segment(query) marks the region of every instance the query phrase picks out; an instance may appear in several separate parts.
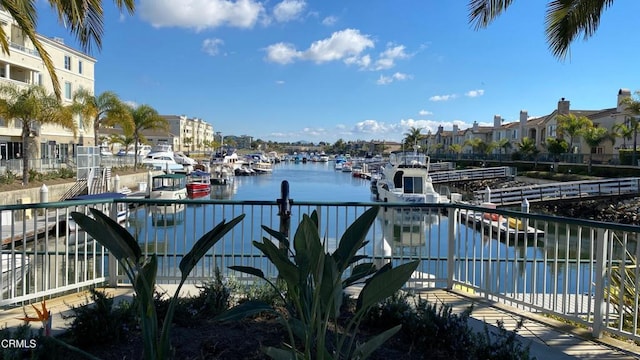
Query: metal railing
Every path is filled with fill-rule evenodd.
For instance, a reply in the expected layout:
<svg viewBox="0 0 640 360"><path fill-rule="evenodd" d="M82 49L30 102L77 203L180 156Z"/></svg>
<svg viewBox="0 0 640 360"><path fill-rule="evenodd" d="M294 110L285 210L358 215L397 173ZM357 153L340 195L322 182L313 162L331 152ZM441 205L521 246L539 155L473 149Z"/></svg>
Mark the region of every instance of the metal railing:
<svg viewBox="0 0 640 360"><path fill-rule="evenodd" d="M519 204L526 199L528 202L539 202L559 200L568 200L572 199L585 200L606 196L621 196L638 195L640 192L640 178L620 178L551 183L531 185L525 187L521 186L508 188L482 190L474 192L474 198L478 201L487 201L501 205L510 205Z"/></svg>
<svg viewBox="0 0 640 360"><path fill-rule="evenodd" d="M594 335L599 336L604 330L639 341L640 268L636 265L640 252L640 227L565 218L461 204L424 204L293 202L284 196L278 201L237 201L203 200L165 201L132 198L109 201L70 201L53 203L0 206L3 274L0 280L0 306L9 306L101 284L119 285L128 282L107 252L69 220L70 211L88 212L89 207L96 207L118 218L118 208L126 205L128 216L123 224L135 237L145 253L158 255L157 281L161 284L174 283L180 279L178 264L194 242L223 219L229 220L243 213L246 218L209 251L190 275L189 282L209 281L218 267L225 276L244 281L256 280L228 269L232 264L259 267L269 276L276 276L276 270L251 243L269 235L260 226L285 231L281 217L290 220L292 238L302 216L317 211L322 238L328 251L334 249L344 231L359 215L372 206L380 206L377 218L367 235L367 244L360 252L379 266L389 262L396 264L416 259L422 262L406 286L410 288L460 288L485 298L505 303L527 311L553 314L592 328Z"/></svg>

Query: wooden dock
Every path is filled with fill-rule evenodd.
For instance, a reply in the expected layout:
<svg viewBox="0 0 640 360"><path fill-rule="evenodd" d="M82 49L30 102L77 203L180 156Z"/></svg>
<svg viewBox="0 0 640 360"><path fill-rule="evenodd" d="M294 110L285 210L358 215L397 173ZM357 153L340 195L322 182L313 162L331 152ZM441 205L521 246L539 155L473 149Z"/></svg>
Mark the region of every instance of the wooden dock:
<svg viewBox="0 0 640 360"><path fill-rule="evenodd" d="M61 221L67 219L54 213L50 213L45 216L36 215L32 218L22 213L22 220L14 221L10 224L2 223L0 234L1 243L3 247L7 246L13 243L18 244L31 241L37 238L43 237L55 229Z"/></svg>
<svg viewBox="0 0 640 360"><path fill-rule="evenodd" d="M553 183L496 189L483 190L474 192L474 199L478 202L490 202L500 206L510 206L522 204L525 199L530 203L535 202L548 202L586 200L592 200L605 197L611 197L636 196L640 195L640 178L619 178Z"/></svg>

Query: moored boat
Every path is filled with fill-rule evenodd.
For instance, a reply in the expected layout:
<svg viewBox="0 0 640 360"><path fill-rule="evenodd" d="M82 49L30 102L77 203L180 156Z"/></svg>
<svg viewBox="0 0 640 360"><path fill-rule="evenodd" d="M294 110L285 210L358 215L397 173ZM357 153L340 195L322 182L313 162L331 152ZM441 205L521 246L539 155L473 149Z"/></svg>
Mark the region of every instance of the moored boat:
<svg viewBox="0 0 640 360"><path fill-rule="evenodd" d="M211 193L211 173L199 170L191 172L188 176L187 183L186 182L187 196L190 198L196 198L206 196Z"/></svg>
<svg viewBox="0 0 640 360"><path fill-rule="evenodd" d="M187 198L186 179L186 174L163 174L152 177L152 186L150 196L150 200L181 200ZM174 203L170 204L155 204L152 208L153 213L161 215L174 214L182 211L185 209L185 205L181 203Z"/></svg>
<svg viewBox="0 0 640 360"><path fill-rule="evenodd" d="M376 184L377 190L376 198L381 201L390 202L433 203L448 203L449 199L445 196L440 194L434 189L432 181L429 175L429 157L423 154L418 154L415 152L411 154L399 153L392 153L390 157L390 162L382 169L381 178L377 180Z"/></svg>

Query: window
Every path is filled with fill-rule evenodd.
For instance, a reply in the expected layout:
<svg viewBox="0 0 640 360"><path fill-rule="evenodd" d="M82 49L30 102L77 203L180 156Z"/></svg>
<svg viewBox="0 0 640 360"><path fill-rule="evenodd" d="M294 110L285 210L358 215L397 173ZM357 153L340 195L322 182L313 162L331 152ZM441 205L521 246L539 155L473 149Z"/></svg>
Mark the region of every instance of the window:
<svg viewBox="0 0 640 360"><path fill-rule="evenodd" d="M83 68L82 66L83 64L81 60L79 60L78 63L78 73L81 74L83 73Z"/></svg>
<svg viewBox="0 0 640 360"><path fill-rule="evenodd" d="M422 179L419 177L404 177L403 180L403 185L404 193L411 194L417 193L419 194L423 192L422 183Z"/></svg>
<svg viewBox="0 0 640 360"><path fill-rule="evenodd" d="M548 130L549 135L548 136L552 137L556 137L556 125L549 125Z"/></svg>
<svg viewBox="0 0 640 360"><path fill-rule="evenodd" d="M516 129L514 129L512 133L512 139L518 139L518 130Z"/></svg>
<svg viewBox="0 0 640 360"><path fill-rule="evenodd" d="M71 70L71 57L66 55L64 57L64 68L67 70Z"/></svg>
<svg viewBox="0 0 640 360"><path fill-rule="evenodd" d="M72 89L71 84L70 82L65 82L65 87L64 85L65 93L65 98L70 100L71 98Z"/></svg>
<svg viewBox="0 0 640 360"><path fill-rule="evenodd" d="M36 84L41 86L43 85L42 74L40 73L39 72L36 76Z"/></svg>

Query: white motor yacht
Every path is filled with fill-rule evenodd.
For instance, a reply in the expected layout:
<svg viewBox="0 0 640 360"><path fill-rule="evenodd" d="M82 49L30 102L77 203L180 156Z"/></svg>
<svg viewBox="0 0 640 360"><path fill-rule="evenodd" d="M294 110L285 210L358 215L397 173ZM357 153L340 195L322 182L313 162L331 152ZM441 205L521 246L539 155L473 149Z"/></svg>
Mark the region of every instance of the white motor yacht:
<svg viewBox="0 0 640 360"><path fill-rule="evenodd" d="M390 157L390 161L382 170L382 177L378 179L376 184L377 190L376 198L381 201L390 202L433 203L448 203L449 199L445 196L440 194L434 189L431 178L429 176L429 157L423 154L417 154L415 151L413 154L397 153L392 153Z"/></svg>

